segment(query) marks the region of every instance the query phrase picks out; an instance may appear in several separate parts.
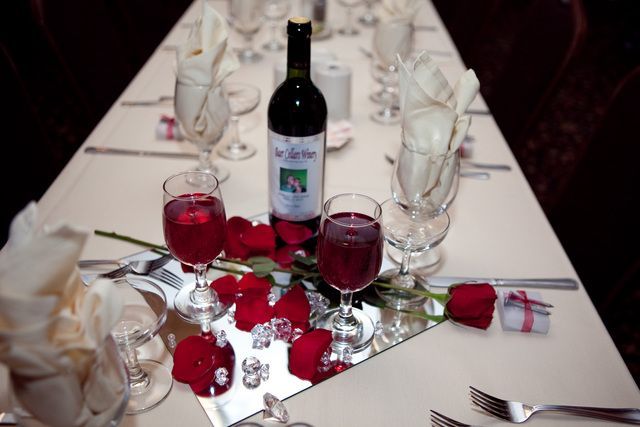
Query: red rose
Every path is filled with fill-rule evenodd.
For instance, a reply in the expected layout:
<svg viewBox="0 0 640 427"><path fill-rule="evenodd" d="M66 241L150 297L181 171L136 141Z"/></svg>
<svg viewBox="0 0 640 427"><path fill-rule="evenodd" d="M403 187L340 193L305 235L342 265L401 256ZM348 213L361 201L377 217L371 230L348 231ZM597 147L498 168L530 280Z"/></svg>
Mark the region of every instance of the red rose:
<svg viewBox="0 0 640 427"><path fill-rule="evenodd" d="M247 259L250 255L250 248L243 244L240 237L244 232L252 227L252 223L241 217L234 216L227 220L227 234L224 246L225 256L232 258Z"/></svg>
<svg viewBox="0 0 640 427"><path fill-rule="evenodd" d="M322 374L318 370L321 358L327 349L329 349L332 341L332 335L331 331L323 329L316 329L301 336L293 342L290 352L289 363L289 369L292 374L302 379L314 381L327 376Z"/></svg>
<svg viewBox="0 0 640 427"><path fill-rule="evenodd" d="M222 303L230 305L234 303L236 299L236 295L239 290L239 286L237 281L234 276L229 274L221 277L211 282L210 286L217 292L219 299Z"/></svg>
<svg viewBox="0 0 640 427"><path fill-rule="evenodd" d="M241 330L249 332L257 324L261 324L270 321L274 314L274 309L268 303L266 295L260 295L251 294L247 295L244 295L236 300L236 309L235 313L236 327Z"/></svg>
<svg viewBox="0 0 640 427"><path fill-rule="evenodd" d="M250 272L244 274L238 284L238 291L244 295L262 296L266 297L271 290L271 284L268 279L264 278L257 277L254 273Z"/></svg>
<svg viewBox="0 0 640 427"><path fill-rule="evenodd" d="M292 323L292 329L299 328L304 332L309 328L310 305L303 289L300 285L296 285L277 301L274 307L276 318L286 318Z"/></svg>
<svg viewBox="0 0 640 427"><path fill-rule="evenodd" d="M251 222L243 218L235 216L230 218L227 222L227 231L224 249L226 257L237 258L245 260L253 256L266 256L272 259L275 257L275 233L269 225L260 224L253 226Z"/></svg>
<svg viewBox="0 0 640 427"><path fill-rule="evenodd" d="M285 221L280 221L275 224L275 230L285 243L293 245L299 244L304 242L314 235L313 234L312 230L305 226L301 224L296 224Z"/></svg>
<svg viewBox="0 0 640 427"><path fill-rule="evenodd" d="M497 297L494 289L489 283L464 283L449 287L449 299L446 304L445 309L445 313L447 317L455 322L472 327L483 329L487 329L492 320L494 309L495 301Z"/></svg>

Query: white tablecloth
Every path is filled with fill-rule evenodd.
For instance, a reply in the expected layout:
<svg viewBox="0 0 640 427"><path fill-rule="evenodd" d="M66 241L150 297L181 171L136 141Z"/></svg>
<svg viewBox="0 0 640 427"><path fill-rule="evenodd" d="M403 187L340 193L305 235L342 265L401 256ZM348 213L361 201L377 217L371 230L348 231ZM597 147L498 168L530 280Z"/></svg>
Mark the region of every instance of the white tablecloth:
<svg viewBox="0 0 640 427"><path fill-rule="evenodd" d="M640 393L583 287L576 291L543 290L544 299L554 305L549 335L502 332L497 316L488 331L469 330L446 322L285 401L293 421L319 426L361 425L376 426L427 425L430 408L467 422L496 425L500 422L471 409L468 396L468 385L505 397L536 403L561 403L600 406L640 407ZM577 277L491 115L475 115L469 132L475 139L474 160L510 164L513 172L493 172L489 181L462 179L452 211L452 228L442 247L444 256L438 274L483 277ZM79 150L39 203L44 223L67 221L94 229L110 230L154 242L163 243L161 222L162 184L167 176L192 167L194 161L91 155ZM390 196L390 167L383 154L399 144L399 127L374 124L368 116L378 107L367 98L373 86L368 60L359 50L360 46L370 49L373 29L361 28L361 36L350 38L335 34L327 40L313 42L312 49L326 49L353 68L352 113L355 140L341 150L327 155L325 197L345 191L363 192L381 201ZM145 107L122 107L119 100L153 99L173 93L175 53L159 48L84 143L123 148L195 152L188 142L155 141L154 128L161 114L173 114L171 106ZM257 110L241 119L244 137L258 148L258 155L239 163L216 159L231 171L231 177L221 185L228 216L249 216L267 211L266 111L273 88L273 64L286 55L266 53L263 62L243 66L229 79L250 82L262 88L262 100ZM209 425L208 419L190 390L177 382L168 398L152 411L124 419L125 426ZM427 1L418 17L418 23L436 26L436 31L416 31L416 48L431 49L451 82L463 72L463 66L450 39L431 2ZM118 258L139 250L134 245L94 236L83 254L85 258ZM583 418L537 415L530 425L599 424ZM174 45L184 40L189 30L178 23L160 46ZM340 25L345 14L335 1L329 2L330 22L334 27ZM179 22L192 22L200 9L196 1ZM213 1L222 13L227 13L227 2ZM257 47L267 38L266 28L258 35ZM471 108L486 108L480 98ZM251 421L263 423L260 413ZM240 44L236 34L231 43Z"/></svg>

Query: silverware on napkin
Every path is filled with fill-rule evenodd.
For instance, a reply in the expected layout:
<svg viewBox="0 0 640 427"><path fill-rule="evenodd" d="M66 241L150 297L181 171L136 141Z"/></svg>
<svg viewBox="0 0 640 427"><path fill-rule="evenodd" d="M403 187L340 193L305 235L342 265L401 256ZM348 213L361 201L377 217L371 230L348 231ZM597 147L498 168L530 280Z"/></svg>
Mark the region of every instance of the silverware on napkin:
<svg viewBox="0 0 640 427"><path fill-rule="evenodd" d="M428 284L433 287L448 287L453 284L458 283L467 282L488 283L493 286L500 287L542 288L545 289L567 289L574 290L578 288L578 283L575 279L567 278L551 278L529 279L483 278L471 277L434 277L427 277Z"/></svg>
<svg viewBox="0 0 640 427"><path fill-rule="evenodd" d="M198 154L165 152L145 150L138 150L114 148L99 146L89 146L84 149L85 153L94 154L128 155L130 156L147 157L157 157L181 159L198 160Z"/></svg>

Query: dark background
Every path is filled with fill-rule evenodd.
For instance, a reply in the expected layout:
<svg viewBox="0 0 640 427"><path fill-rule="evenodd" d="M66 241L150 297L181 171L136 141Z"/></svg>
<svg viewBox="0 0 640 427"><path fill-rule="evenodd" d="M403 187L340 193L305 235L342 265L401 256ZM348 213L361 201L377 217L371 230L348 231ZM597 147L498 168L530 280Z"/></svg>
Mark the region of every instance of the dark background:
<svg viewBox="0 0 640 427"><path fill-rule="evenodd" d="M640 64L640 1L630 0L433 0L467 65L478 73L482 92L519 163L635 379L640 385L640 338L638 313L640 269L639 230L635 220L638 196L640 142L635 129L639 118L640 73L631 74ZM186 8L192 0L16 0L4 2L0 25L0 72L2 87L4 197L0 228L0 245L5 242L10 220L29 200L39 199Z"/></svg>

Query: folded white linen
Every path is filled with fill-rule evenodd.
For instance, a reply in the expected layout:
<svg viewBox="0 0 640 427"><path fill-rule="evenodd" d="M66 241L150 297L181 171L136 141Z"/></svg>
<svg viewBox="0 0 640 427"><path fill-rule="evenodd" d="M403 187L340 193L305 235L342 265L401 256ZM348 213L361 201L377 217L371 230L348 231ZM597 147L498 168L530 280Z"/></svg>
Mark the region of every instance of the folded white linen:
<svg viewBox="0 0 640 427"><path fill-rule="evenodd" d="M175 113L183 128L185 134L191 141L212 141L218 139L224 130L230 113L229 108L221 87L222 81L238 68L239 64L233 52L227 48L228 28L226 21L206 0L202 0L203 8L202 16L198 18L186 42L177 47L177 80L175 94Z"/></svg>
<svg viewBox="0 0 640 427"><path fill-rule="evenodd" d="M121 373L123 367L119 359L115 361L103 349L112 327L118 320L122 311L122 301L114 294L111 281L100 281L87 288L82 284L76 264L88 233L67 225L60 225L44 231L37 228L37 207L32 201L13 221L8 242L0 253L0 361L9 368L14 393L22 406L38 419L52 426L73 426L96 425L97 420L108 420L115 417L127 386Z"/></svg>

